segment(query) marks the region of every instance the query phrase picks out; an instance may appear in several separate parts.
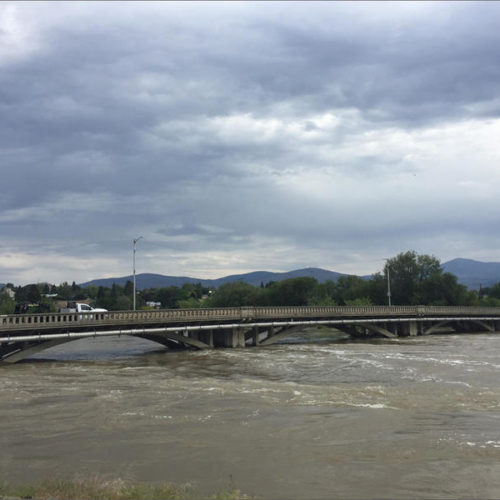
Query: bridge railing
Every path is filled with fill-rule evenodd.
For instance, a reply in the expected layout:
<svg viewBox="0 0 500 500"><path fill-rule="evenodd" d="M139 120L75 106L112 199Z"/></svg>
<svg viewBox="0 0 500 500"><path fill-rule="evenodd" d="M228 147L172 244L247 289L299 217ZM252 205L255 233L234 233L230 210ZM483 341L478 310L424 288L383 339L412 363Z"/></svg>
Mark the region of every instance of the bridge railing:
<svg viewBox="0 0 500 500"><path fill-rule="evenodd" d="M417 306L294 306L284 307L273 306L269 307L250 307L195 309L180 309L137 311L119 311L76 313L56 313L34 314L0 315L0 331L23 330L35 330L93 326L157 324L168 323L207 323L221 321L247 322L253 320L316 318L410 317L469 316L498 316L500 321L500 308L489 307Z"/></svg>

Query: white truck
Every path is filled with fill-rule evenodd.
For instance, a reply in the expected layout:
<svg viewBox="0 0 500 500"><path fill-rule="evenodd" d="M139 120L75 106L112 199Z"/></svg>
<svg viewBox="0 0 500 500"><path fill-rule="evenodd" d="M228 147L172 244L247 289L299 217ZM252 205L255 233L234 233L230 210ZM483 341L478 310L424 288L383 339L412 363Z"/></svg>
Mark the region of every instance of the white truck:
<svg viewBox="0 0 500 500"><path fill-rule="evenodd" d="M107 309L99 308L94 308L84 303L72 302L68 302L66 308L61 308L60 311L61 313L94 312L107 312Z"/></svg>

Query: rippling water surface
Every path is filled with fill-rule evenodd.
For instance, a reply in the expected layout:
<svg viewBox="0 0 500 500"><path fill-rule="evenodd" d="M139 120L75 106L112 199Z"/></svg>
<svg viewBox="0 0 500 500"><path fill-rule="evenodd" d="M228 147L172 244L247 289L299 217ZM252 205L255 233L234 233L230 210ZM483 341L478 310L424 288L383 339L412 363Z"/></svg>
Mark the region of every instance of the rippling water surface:
<svg viewBox="0 0 500 500"><path fill-rule="evenodd" d="M448 335L376 341L362 343L304 334L297 342L255 349L169 352L156 350L155 344L127 337L79 341L45 352L24 363L0 367L0 477L16 484L54 476L69 478L79 474L97 474L139 481L189 482L204 492L218 490L232 481L243 491L264 498L500 498L500 334Z"/></svg>

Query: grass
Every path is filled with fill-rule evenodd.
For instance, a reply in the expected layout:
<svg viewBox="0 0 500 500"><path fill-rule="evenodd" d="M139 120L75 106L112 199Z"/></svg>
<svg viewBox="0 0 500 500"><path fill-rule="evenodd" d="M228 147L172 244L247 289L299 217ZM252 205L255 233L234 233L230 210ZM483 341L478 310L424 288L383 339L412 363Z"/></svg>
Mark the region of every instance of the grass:
<svg viewBox="0 0 500 500"><path fill-rule="evenodd" d="M71 480L53 478L44 480L38 483L18 487L10 485L6 482L0 480L0 500L5 499L61 500L192 500L196 499L205 500L249 500L253 498L242 493L232 483L225 489L212 494L200 496L190 484L179 485L167 482L158 484L133 483L120 479L108 480L98 476L76 477Z"/></svg>

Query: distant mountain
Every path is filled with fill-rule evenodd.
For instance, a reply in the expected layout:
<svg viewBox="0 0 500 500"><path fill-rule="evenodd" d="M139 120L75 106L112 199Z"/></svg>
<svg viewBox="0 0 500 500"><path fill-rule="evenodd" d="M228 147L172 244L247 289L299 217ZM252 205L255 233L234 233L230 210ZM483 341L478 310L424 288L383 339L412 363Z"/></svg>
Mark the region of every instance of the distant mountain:
<svg viewBox="0 0 500 500"><path fill-rule="evenodd" d="M291 278L302 277L312 277L323 283L328 280L337 281L339 277L347 275L342 273L316 268L306 268L287 272L274 272L260 271L243 274L232 275L216 279L205 279L189 277L168 276L157 274L144 273L136 275L137 289L177 286L181 287L184 283L200 283L204 286L217 288L224 283L242 281L255 286L264 285L272 281L280 281ZM500 262L480 262L469 259L457 258L442 264L443 270L457 276L459 282L471 289L490 286L500 281ZM111 287L113 283L123 286L134 278L130 275L124 277L100 279L93 280L79 285L84 287L92 285ZM372 276L367 275L360 278L368 279Z"/></svg>
<svg viewBox="0 0 500 500"><path fill-rule="evenodd" d="M142 273L136 275L136 285L138 290L149 288L154 288L176 286L181 287L184 283L189 283L193 284L200 283L204 286L216 288L225 283L241 281L257 286L273 281L282 281L290 278L303 277L312 277L318 280L318 282L324 282L328 280L337 281L338 277L347 276L344 274L318 268L307 268L303 269L280 273L263 271L228 276L216 279L205 279L186 277L167 276L158 274ZM113 278L98 279L79 284L83 287L91 285L111 287L114 283L123 287L127 281L133 281L133 275L123 277Z"/></svg>
<svg viewBox="0 0 500 500"><path fill-rule="evenodd" d="M212 280L205 280L188 277L167 276L158 274L144 273L136 274L136 284L138 291L147 288L155 288L175 286L181 287L184 283L191 283L195 284L200 282L206 286L204 282L209 282ZM80 286L85 287L92 285L107 287L111 287L114 283L123 287L128 281L133 281L133 275L123 277L111 278L97 279L80 284Z"/></svg>
<svg viewBox="0 0 500 500"><path fill-rule="evenodd" d="M281 281L292 278L303 277L310 277L314 278L319 282L324 282L328 280L337 281L338 278L342 276L347 276L344 274L318 268L306 268L287 272L273 272L261 271L248 273L244 274L232 275L210 281L212 281L213 286L217 287L225 283L238 281L242 281L258 287L261 283L266 284L272 281Z"/></svg>
<svg viewBox="0 0 500 500"><path fill-rule="evenodd" d="M481 287L487 287L500 282L500 262L482 262L469 259L457 258L442 264L442 267L445 272L449 272L457 276L459 283L466 285L469 289L478 289Z"/></svg>
<svg viewBox="0 0 500 500"><path fill-rule="evenodd" d="M0 284L0 290L4 288L5 286L5 284L1 283Z"/></svg>

